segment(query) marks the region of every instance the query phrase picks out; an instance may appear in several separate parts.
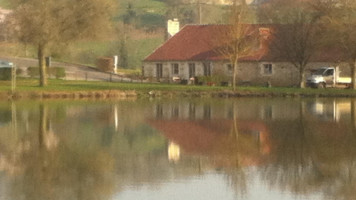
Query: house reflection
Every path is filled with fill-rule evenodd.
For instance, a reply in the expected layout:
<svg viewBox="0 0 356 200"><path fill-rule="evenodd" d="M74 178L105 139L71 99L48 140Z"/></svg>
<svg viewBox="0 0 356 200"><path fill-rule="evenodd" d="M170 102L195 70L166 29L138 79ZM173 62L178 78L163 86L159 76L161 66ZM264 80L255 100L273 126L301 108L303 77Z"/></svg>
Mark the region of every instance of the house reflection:
<svg viewBox="0 0 356 200"><path fill-rule="evenodd" d="M180 149L179 145L178 145L173 142L169 142L168 149L168 159L170 162L174 162L175 163L179 161L180 157Z"/></svg>
<svg viewBox="0 0 356 200"><path fill-rule="evenodd" d="M307 111L313 116L321 120L326 121L330 121L339 122L345 119L350 118L352 102L350 99L334 99L331 101L328 99L315 99L317 100L307 102L306 105Z"/></svg>
<svg viewBox="0 0 356 200"><path fill-rule="evenodd" d="M227 106L223 109L220 107L215 107L209 104L190 103L188 104L158 104L155 108L155 117L148 120L149 124L154 128L160 131L169 141L168 148L168 159L172 162L177 162L182 155L203 156L209 157L215 167L225 167L248 166L261 164L265 162L267 156L271 151L271 146L270 135L267 127L262 120L256 120L232 119L235 113L233 106Z"/></svg>
<svg viewBox="0 0 356 200"><path fill-rule="evenodd" d="M193 103L189 103L187 104L156 104L153 112L156 119L188 119L192 120L199 119L210 119L212 115L211 106L212 105L207 104L199 105L201 104Z"/></svg>

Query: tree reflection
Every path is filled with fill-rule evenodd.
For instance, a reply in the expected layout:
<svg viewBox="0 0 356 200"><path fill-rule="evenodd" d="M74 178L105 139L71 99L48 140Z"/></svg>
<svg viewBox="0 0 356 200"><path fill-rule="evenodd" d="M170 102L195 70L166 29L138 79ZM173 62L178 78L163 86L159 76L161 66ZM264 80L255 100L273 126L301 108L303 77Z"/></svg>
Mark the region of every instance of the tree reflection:
<svg viewBox="0 0 356 200"><path fill-rule="evenodd" d="M267 166L261 172L268 185L291 191L297 194L309 194L320 190L327 198L344 199L353 199L356 194L354 188L356 187L355 176L355 166L356 142L354 121L355 119L353 112L355 111L350 111L350 123L344 121L340 122L330 121L325 122L321 121L310 120L310 116L307 115L303 102L301 102L299 122L293 121L294 122L283 121L273 122L272 126L276 145L275 149L272 153L273 162ZM355 109L354 104L351 109ZM351 131L350 127L353 127Z"/></svg>
<svg viewBox="0 0 356 200"><path fill-rule="evenodd" d="M12 113L10 104L0 112L8 113L3 120L7 126L0 127L0 170L10 178L10 195L8 199L30 200L39 199L110 199L114 192L123 184L132 184L137 186L156 183L160 184L172 179L201 175L216 170L218 174L223 174L227 182L240 196L249 195L252 180L262 177L264 185L298 195L308 195L320 193L331 199L353 199L355 195L356 145L356 101L343 100L343 105L350 105L351 109L347 119L345 113L337 120L320 119L309 112L308 104L310 100L293 100L284 105L279 116L275 110L276 104L274 99L269 102L258 100L251 102L232 101L218 104L193 102L195 106L187 103L167 103L160 106L143 104L138 107L128 102L116 102L115 107L110 104L79 105L53 106L48 103L42 103L26 114L17 106L17 117ZM342 100L323 100L327 108L331 108ZM13 126L19 126L16 137L12 134ZM137 117L125 117L131 110ZM24 122L29 124L27 129L19 128ZM263 117L266 109L270 117ZM167 154L167 150L171 151L170 158ZM150 115L149 121L144 119ZM14 123L10 124L10 118Z"/></svg>
<svg viewBox="0 0 356 200"><path fill-rule="evenodd" d="M39 125L38 133L32 132L22 140L21 145L25 142L29 144L29 148L19 151L17 157L20 159L17 165L21 168L21 172L17 175L12 177L11 199L26 199L30 200L53 199L108 199L113 192L114 182L110 175L113 170L113 158L107 153L88 146L84 149L77 146L68 145L66 140L62 140L59 135L55 134L50 127L50 120L48 104L40 104L38 121Z"/></svg>

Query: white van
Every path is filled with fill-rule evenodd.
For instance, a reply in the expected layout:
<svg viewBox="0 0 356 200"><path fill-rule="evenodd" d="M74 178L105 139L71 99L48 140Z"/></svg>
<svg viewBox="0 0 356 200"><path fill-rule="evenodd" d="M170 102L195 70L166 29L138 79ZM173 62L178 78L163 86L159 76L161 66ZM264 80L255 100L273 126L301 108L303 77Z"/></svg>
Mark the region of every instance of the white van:
<svg viewBox="0 0 356 200"><path fill-rule="evenodd" d="M12 68L13 67L13 63L11 62L0 60L0 68Z"/></svg>

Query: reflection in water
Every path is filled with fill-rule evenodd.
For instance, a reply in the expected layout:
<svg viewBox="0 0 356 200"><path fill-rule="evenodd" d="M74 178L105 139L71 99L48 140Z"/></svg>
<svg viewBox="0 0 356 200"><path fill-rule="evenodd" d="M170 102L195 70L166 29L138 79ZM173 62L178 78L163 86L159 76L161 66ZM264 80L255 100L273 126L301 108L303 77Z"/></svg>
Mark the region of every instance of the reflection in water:
<svg viewBox="0 0 356 200"><path fill-rule="evenodd" d="M220 100L214 101L173 101L131 102L127 101L115 102L84 102L8 103L0 103L0 174L2 178L0 182L1 199L150 199L167 199L166 193L173 199L262 199L294 199L298 197L305 199L353 199L355 195L356 151L356 123L355 100L347 99L287 99L252 99ZM219 185L219 189L207 189L211 186ZM188 186L195 190L179 189Z"/></svg>
<svg viewBox="0 0 356 200"><path fill-rule="evenodd" d="M169 161L174 162L175 162L175 163L179 161L180 157L180 147L176 144L173 142L169 142L168 149L168 157Z"/></svg>

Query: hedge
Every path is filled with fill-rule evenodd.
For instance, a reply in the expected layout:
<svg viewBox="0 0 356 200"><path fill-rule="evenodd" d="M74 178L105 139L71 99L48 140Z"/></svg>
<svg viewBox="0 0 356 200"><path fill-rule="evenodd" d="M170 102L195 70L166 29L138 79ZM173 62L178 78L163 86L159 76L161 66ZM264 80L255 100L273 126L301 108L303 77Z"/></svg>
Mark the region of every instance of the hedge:
<svg viewBox="0 0 356 200"><path fill-rule="evenodd" d="M49 70L46 72L50 75L48 76L53 76L57 78L55 79L65 78L65 68L61 67L51 67L46 69ZM39 77L39 68L37 67L28 67L27 69L28 75L32 78Z"/></svg>
<svg viewBox="0 0 356 200"><path fill-rule="evenodd" d="M11 80L11 74L12 68L0 68L0 80Z"/></svg>

